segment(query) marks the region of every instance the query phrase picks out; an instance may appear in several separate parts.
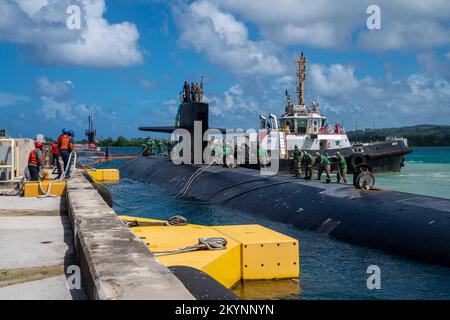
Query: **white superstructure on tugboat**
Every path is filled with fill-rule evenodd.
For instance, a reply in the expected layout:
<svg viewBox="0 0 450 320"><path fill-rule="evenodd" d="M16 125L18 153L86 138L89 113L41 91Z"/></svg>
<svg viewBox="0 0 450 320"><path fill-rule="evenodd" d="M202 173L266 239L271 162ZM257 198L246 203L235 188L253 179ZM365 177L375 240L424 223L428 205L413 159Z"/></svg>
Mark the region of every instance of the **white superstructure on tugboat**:
<svg viewBox="0 0 450 320"><path fill-rule="evenodd" d="M260 115L260 138L270 133L274 137L279 140L279 155L282 166L286 169L292 165L291 160L292 152L297 144L299 149L313 153L318 152L332 157L338 151L346 157L350 171L359 166L363 166L374 172L399 172L404 162L404 155L413 151L408 147L405 139L392 139L378 143L353 145L348 139L345 129L338 123L330 126L327 121L327 117L320 113L319 102L313 101L308 107L304 97L304 82L306 78L306 59L303 53L296 62L296 100L293 104L287 91L286 92L287 103L284 114L278 119L276 115L271 114L267 117Z"/></svg>

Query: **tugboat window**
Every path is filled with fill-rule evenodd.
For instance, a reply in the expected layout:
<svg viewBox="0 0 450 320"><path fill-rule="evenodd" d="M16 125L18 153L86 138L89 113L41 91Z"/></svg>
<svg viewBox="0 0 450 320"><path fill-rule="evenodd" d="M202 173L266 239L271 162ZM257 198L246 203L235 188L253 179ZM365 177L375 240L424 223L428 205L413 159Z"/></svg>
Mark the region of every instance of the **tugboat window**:
<svg viewBox="0 0 450 320"><path fill-rule="evenodd" d="M295 132L295 124L294 120L292 120L288 119L290 120L285 120L284 122L284 126L288 126L289 127L289 131L291 132Z"/></svg>
<svg viewBox="0 0 450 320"><path fill-rule="evenodd" d="M313 123L314 125L314 129L313 129L316 134L318 131L318 121L316 120L315 119Z"/></svg>
<svg viewBox="0 0 450 320"><path fill-rule="evenodd" d="M307 119L297 119L297 123L298 133L301 134L306 134L307 130Z"/></svg>

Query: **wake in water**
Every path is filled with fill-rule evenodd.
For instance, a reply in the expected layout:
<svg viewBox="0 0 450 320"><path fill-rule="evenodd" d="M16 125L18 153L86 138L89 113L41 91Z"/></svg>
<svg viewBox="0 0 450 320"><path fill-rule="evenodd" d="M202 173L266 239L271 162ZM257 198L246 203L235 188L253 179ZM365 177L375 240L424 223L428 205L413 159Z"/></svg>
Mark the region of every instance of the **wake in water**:
<svg viewBox="0 0 450 320"><path fill-rule="evenodd" d="M407 161L405 167L400 174L380 174L376 176L376 186L380 188L391 189L398 191L406 192L443 198L450 199L450 163L425 163L413 162Z"/></svg>

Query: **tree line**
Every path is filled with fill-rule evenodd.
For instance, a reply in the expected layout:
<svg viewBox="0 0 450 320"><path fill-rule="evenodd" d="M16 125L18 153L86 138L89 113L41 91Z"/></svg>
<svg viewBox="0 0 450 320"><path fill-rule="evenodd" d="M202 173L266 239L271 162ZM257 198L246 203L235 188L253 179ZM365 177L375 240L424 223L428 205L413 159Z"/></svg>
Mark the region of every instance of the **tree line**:
<svg viewBox="0 0 450 320"><path fill-rule="evenodd" d="M386 137L390 136L393 137L402 137L408 139L408 145L411 147L422 147L445 146L450 146L450 126L444 125L419 125L415 126L397 128L369 129L346 132L351 142L360 142L365 143L379 141L384 141Z"/></svg>

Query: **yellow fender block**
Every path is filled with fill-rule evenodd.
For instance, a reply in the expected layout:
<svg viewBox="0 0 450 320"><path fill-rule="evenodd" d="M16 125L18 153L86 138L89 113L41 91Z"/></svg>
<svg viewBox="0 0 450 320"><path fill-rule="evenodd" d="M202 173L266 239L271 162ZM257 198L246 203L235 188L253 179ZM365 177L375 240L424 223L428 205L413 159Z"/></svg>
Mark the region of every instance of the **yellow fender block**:
<svg viewBox="0 0 450 320"><path fill-rule="evenodd" d="M98 169L96 170L87 170L88 173L94 180L102 182L119 182L120 180L120 171L117 169Z"/></svg>
<svg viewBox="0 0 450 320"><path fill-rule="evenodd" d="M42 191L40 190L38 182L29 182L25 183L24 188L24 197L33 197L44 196L48 189L51 182L50 195L60 197L64 197L66 194L66 183L67 182L63 181L41 180Z"/></svg>
<svg viewBox="0 0 450 320"><path fill-rule="evenodd" d="M241 271L241 247L240 243L233 239L210 227L190 224L185 226L170 227L166 226L145 226L133 227L132 230L137 236L145 242L149 250L153 252L170 251L175 250L197 244L199 238L220 237L224 237L227 241L227 249L214 251L206 250L196 251L176 254L157 256L157 259L167 267L174 266L189 266L202 271L208 274L229 289L242 278ZM130 221L147 222L164 222L159 220L130 217L119 217L122 219Z"/></svg>
<svg viewBox="0 0 450 320"><path fill-rule="evenodd" d="M190 266L206 273L229 289L241 280L297 279L300 275L299 266L299 244L297 240L259 225L220 226L212 227L190 224L186 226L169 227L165 226L141 226L133 227L132 231L145 242L149 250L153 252L170 251L187 247L196 244L199 238L222 237L228 241L226 250L212 251L206 250L158 256L157 257L165 266ZM165 222L160 220L122 216L122 220L142 222Z"/></svg>
<svg viewBox="0 0 450 320"><path fill-rule="evenodd" d="M265 280L278 279L297 278L300 276L299 261L299 244L298 240L292 238L259 225L238 225L234 226L219 226L213 228L241 243L242 261L242 280Z"/></svg>

